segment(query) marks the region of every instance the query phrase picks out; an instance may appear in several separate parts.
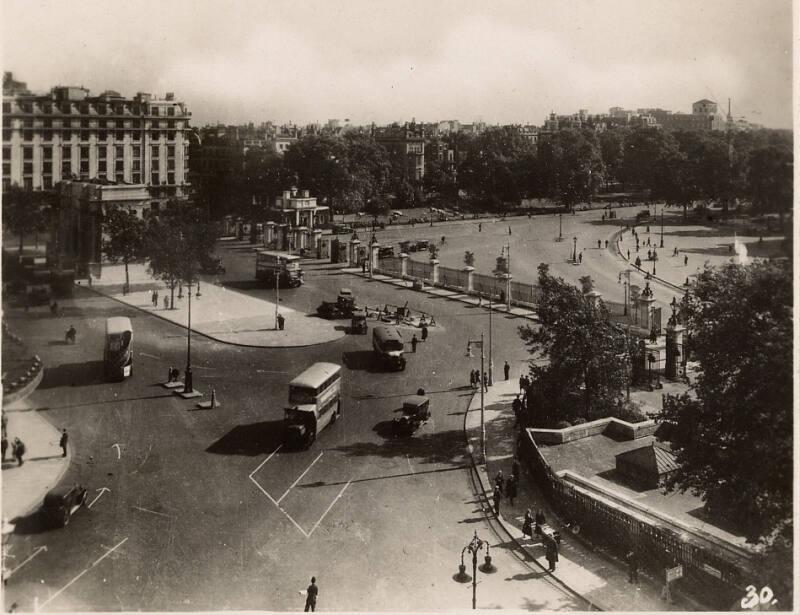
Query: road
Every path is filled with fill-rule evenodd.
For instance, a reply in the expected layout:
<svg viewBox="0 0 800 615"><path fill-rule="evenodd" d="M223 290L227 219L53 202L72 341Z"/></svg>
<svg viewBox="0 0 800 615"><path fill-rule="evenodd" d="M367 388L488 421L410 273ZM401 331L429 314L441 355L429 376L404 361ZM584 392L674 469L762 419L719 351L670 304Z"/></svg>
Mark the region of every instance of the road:
<svg viewBox="0 0 800 615"><path fill-rule="evenodd" d="M346 284L363 304L402 304L434 314L439 324L401 373L382 373L373 363L369 336L349 336L328 344L296 349L241 348L194 337L192 346L196 388L215 387L222 408L202 412L160 387L169 366L185 364L185 329L83 290L65 305L66 317L54 320L43 312L8 312L7 319L49 366L43 383L30 400L55 426L69 429L75 455L64 482L80 481L90 488L92 507L78 511L67 528L49 531L35 514L19 523L10 547L17 563L36 555L12 577L5 591L6 607L15 602L20 610L142 610L301 609L304 599L299 593L316 574L320 588L319 607L326 610L438 610L470 607L471 587L453 582L462 548L476 531L491 542L498 573L480 578L478 605L483 608L583 609L581 604L519 558L514 546L495 536L475 492L462 428L469 397L468 372L479 360L465 357L466 340L489 328L486 311L342 274L323 265L309 267L304 288L282 292L283 302L297 309L311 308ZM317 360L344 363L343 420L323 432L309 451L291 452L280 449L281 422L289 379ZM135 376L121 384L104 383L100 378L104 318L114 315L130 316L135 329ZM432 397L433 418L412 439L391 439L387 429L404 396L414 391L423 385ZM527 357L515 330L523 321L495 316L493 326L495 365L507 359L517 375ZM232 250L226 254L224 283L257 296L272 293L252 282L253 254ZM67 347L59 342L70 323L79 330L79 344Z"/></svg>

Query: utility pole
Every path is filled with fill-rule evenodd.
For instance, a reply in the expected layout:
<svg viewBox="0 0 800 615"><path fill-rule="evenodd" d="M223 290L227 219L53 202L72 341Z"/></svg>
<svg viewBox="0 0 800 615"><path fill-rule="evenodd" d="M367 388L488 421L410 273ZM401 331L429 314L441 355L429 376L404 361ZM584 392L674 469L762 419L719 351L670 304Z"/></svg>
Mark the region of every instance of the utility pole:
<svg viewBox="0 0 800 615"><path fill-rule="evenodd" d="M279 302L279 273L275 272L275 293L276 298L275 303L275 329L277 332L278 328Z"/></svg>
<svg viewBox="0 0 800 615"><path fill-rule="evenodd" d="M481 451L483 462L486 463L485 438L485 401L484 392L486 383L484 381L484 363L485 357L484 346L484 335L482 332L480 341L474 340L468 340L467 345L467 356L472 358L471 345L480 345L481 351L481 362L479 383L480 389L480 401L481 441Z"/></svg>

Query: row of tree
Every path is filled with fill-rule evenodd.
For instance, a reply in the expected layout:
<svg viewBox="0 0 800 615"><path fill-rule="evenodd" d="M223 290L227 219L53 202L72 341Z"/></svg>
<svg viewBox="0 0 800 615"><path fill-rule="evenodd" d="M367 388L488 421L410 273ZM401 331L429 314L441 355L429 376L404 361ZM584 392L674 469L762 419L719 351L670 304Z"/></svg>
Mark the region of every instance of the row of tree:
<svg viewBox="0 0 800 615"><path fill-rule="evenodd" d="M105 255L111 262L119 262L125 265L126 288L130 285L129 264L139 261L146 260L153 275L164 281L170 290L170 306L174 305L174 291L178 285L195 283L200 268L209 259L218 235L216 225L208 221L203 209L187 202L170 202L160 215L143 220L127 209L109 208L103 219L104 240L102 248Z"/></svg>
<svg viewBox="0 0 800 615"><path fill-rule="evenodd" d="M771 568L776 561L791 561L793 486L793 421L792 270L790 261L783 259L746 265L729 264L701 272L692 293L685 296L677 315L688 328L689 339L681 352L689 352L698 365L687 395L666 396L658 435L671 442L680 468L665 486L669 490L692 491L706 502L708 511L717 518L728 518L744 531L749 541L766 545L771 556L764 565L774 573L773 590L778 577L791 579L791 574ZM540 301L538 306L539 328L521 327L519 333L530 349L532 384L528 394L527 423L539 426L559 426L566 418L574 422L609 416L620 416L628 377L626 358L637 362L637 344L613 324L606 309L587 300L583 290L549 274L545 263L539 266Z"/></svg>
<svg viewBox="0 0 800 615"><path fill-rule="evenodd" d="M242 159L215 176L205 176L196 187L200 198L208 203L216 218L227 213L262 219L271 200L292 184L310 190L313 195L334 206L335 212L364 211L371 214L386 210L388 197L399 207L417 205L432 195L453 203L461 196L474 208L498 208L519 203L521 198L548 198L569 206L611 191L635 191L649 198L687 207L697 201L719 202L725 207L739 200L752 203L757 212L789 212L792 204L792 135L786 131L760 130L745 132L700 131L671 132L653 128L615 127L599 133L591 129L565 129L542 136L535 145L512 127L491 127L479 135L455 134L429 139L426 144L426 173L422 182L409 179L404 159L393 156L368 133L352 131L340 136L306 135L290 146L282 157L268 149L249 149ZM451 150L455 156L438 155Z"/></svg>

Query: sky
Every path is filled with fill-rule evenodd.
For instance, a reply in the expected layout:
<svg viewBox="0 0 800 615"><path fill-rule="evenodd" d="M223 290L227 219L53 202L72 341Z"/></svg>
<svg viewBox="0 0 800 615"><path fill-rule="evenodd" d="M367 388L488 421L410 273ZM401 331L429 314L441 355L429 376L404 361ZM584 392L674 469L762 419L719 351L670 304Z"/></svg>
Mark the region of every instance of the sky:
<svg viewBox="0 0 800 615"><path fill-rule="evenodd" d="M2 66L35 92L47 92L53 85L82 85L97 94L109 88L129 97L140 91L161 95L172 92L190 107L193 125L273 121L303 124L335 118L357 124L456 119L465 122L541 124L548 113L603 112L614 106L629 108L656 107L690 113L692 102L705 97L717 101L724 111L730 96L733 115L774 128L792 128L792 0L457 0L229 0L58 0L1 0Z"/></svg>

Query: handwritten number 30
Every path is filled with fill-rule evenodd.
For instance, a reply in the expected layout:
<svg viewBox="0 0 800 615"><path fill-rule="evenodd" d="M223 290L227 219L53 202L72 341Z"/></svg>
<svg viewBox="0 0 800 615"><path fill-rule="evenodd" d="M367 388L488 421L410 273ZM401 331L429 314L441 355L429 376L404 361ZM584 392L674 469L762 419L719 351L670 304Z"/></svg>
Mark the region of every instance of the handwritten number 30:
<svg viewBox="0 0 800 615"><path fill-rule="evenodd" d="M758 594L755 586L750 585L746 587L747 594L741 601L741 607L744 609L751 609L755 607L759 604L767 604L773 601L774 594L769 586L764 586Z"/></svg>

